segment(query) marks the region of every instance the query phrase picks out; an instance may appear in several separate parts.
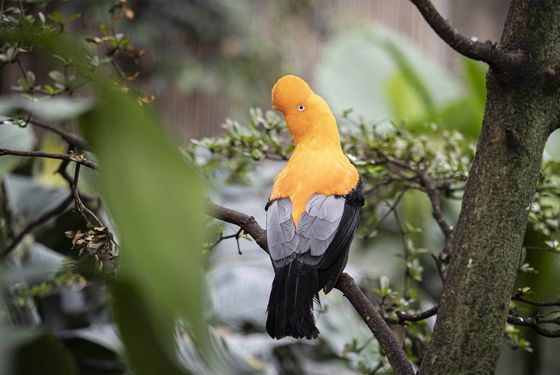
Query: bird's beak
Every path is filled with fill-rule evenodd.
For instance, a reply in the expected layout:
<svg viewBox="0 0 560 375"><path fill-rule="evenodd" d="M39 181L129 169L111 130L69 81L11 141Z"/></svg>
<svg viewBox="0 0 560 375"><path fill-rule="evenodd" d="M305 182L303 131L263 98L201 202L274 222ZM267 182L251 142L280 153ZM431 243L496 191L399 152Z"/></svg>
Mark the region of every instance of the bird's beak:
<svg viewBox="0 0 560 375"><path fill-rule="evenodd" d="M276 105L272 104L272 108L276 110L280 111L280 110Z"/></svg>

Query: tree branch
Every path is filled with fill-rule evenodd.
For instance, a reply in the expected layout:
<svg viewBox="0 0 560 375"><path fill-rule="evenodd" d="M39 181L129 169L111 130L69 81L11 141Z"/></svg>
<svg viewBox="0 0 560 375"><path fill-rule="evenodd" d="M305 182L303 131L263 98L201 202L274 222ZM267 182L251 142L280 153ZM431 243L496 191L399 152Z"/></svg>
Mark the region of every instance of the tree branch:
<svg viewBox="0 0 560 375"><path fill-rule="evenodd" d="M491 41L481 42L475 38L469 39L461 34L449 24L447 20L442 17L430 0L410 0L418 9L423 17L430 26L438 35L445 42L453 49L457 52L465 56L475 60L482 61L494 68L500 65L504 59L503 55Z"/></svg>
<svg viewBox="0 0 560 375"><path fill-rule="evenodd" d="M58 135L59 136L70 145L83 149L88 150L89 146L86 141L77 135L73 133L68 132L58 127L47 124L33 120L29 120L28 122L33 125L37 127L45 129Z"/></svg>
<svg viewBox="0 0 560 375"><path fill-rule="evenodd" d="M80 164L92 169L96 169L95 163L85 158L85 156L81 154L76 154L72 153L68 154L59 154L40 151L26 151L6 149L0 149L0 157L8 155L16 156L31 157L36 157L54 159L62 160L66 160Z"/></svg>
<svg viewBox="0 0 560 375"><path fill-rule="evenodd" d="M384 320L365 295L357 285L352 277L346 273L342 273L339 278L335 287L340 290L353 306L379 342L392 367L396 374L414 374L411 366L404 352Z"/></svg>
<svg viewBox="0 0 560 375"><path fill-rule="evenodd" d="M261 248L268 253L268 247L267 243L266 232L257 222L253 217L237 211L227 208L218 205L210 202L210 215L219 220L234 224L241 228L254 239Z"/></svg>
<svg viewBox="0 0 560 375"><path fill-rule="evenodd" d="M356 284L352 277L345 273L342 273L335 287L340 290L351 303L375 336L379 342L381 346L396 374L401 375L414 375L413 370L403 350L400 346L389 328L379 313ZM246 233L252 236L259 246L268 253L268 249L266 235L266 231L258 224L254 218L240 212L220 206L210 202L210 215L220 220L237 225Z"/></svg>
<svg viewBox="0 0 560 375"><path fill-rule="evenodd" d="M519 326L524 326L529 327L539 334L539 335L551 338L555 338L560 337L560 329L555 330L544 328L539 323L548 323L550 322L542 321L537 317L521 317L513 315L508 315L507 321L511 324Z"/></svg>
<svg viewBox="0 0 560 375"><path fill-rule="evenodd" d="M527 304L535 306L544 307L560 307L560 299L552 301L536 301L528 300L523 297L523 293L519 292L512 297L512 300L518 301Z"/></svg>
<svg viewBox="0 0 560 375"><path fill-rule="evenodd" d="M76 210L81 214L84 219L86 223L93 227L103 227L103 224L99 218L88 208L84 204L81 199L79 190L78 185L80 169L80 164L75 165L74 178L70 183L69 187L74 198ZM59 172L63 169L62 164L60 169L59 167ZM89 219L91 218L95 221L93 222ZM67 163L64 160L63 163Z"/></svg>
<svg viewBox="0 0 560 375"><path fill-rule="evenodd" d="M437 314L440 305L435 305L429 309L419 313L414 314L410 314L400 311L396 311L396 313L399 319L396 323L401 324L406 321L415 322L421 321L429 318Z"/></svg>
<svg viewBox="0 0 560 375"><path fill-rule="evenodd" d="M10 244L6 246L2 252L2 255L4 258L10 254L23 239L26 235L32 231L37 227L45 223L49 220L61 214L65 211L67 207L74 199L73 194L71 194L59 204L50 210L46 211L40 216L28 224L13 240Z"/></svg>

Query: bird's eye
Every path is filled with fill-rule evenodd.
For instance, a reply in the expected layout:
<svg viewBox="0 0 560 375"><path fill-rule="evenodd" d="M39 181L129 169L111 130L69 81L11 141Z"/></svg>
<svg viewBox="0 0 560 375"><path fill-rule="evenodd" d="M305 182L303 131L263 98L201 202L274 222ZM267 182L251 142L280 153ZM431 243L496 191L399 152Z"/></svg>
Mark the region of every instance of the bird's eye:
<svg viewBox="0 0 560 375"><path fill-rule="evenodd" d="M305 109L305 106L300 104L300 105L297 106L297 110L301 112L302 111Z"/></svg>

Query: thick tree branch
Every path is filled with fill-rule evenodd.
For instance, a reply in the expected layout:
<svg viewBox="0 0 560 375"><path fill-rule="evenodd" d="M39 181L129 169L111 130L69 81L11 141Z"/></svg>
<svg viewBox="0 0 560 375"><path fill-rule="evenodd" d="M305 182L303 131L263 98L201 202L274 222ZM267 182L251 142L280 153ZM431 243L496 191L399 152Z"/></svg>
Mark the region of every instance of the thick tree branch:
<svg viewBox="0 0 560 375"><path fill-rule="evenodd" d="M453 49L459 53L474 60L482 61L493 67L499 66L504 58L493 42L487 41L482 43L474 38L470 39L462 35L448 23L448 21L441 16L430 0L410 0L418 9L426 21L438 35L442 39Z"/></svg>
<svg viewBox="0 0 560 375"><path fill-rule="evenodd" d="M343 273L340 277L335 287L340 290L351 303L375 336L379 342L396 374L414 375L413 370L403 350L396 340L390 329L381 316L354 281L348 274ZM254 218L240 212L220 206L210 202L210 215L220 220L237 225L254 238L258 245L268 253L268 249L266 235L266 231L258 224Z"/></svg>
<svg viewBox="0 0 560 375"><path fill-rule="evenodd" d="M73 194L70 194L69 196L56 206L50 210L46 211L40 216L31 222L6 246L2 252L2 256L5 257L9 255L23 239L26 235L49 220L63 213L67 208L74 198Z"/></svg>
<svg viewBox="0 0 560 375"><path fill-rule="evenodd" d="M392 367L396 374L414 374L411 366L404 352L385 321L377 311L369 300L357 285L352 277L346 273L342 273L335 287L340 290L353 306L379 342Z"/></svg>
<svg viewBox="0 0 560 375"><path fill-rule="evenodd" d="M95 163L85 158L83 155L79 154L69 153L71 154L59 154L40 151L26 151L6 149L0 149L0 157L10 155L14 156L33 157L47 158L51 159L66 160L80 164L92 169L96 169Z"/></svg>

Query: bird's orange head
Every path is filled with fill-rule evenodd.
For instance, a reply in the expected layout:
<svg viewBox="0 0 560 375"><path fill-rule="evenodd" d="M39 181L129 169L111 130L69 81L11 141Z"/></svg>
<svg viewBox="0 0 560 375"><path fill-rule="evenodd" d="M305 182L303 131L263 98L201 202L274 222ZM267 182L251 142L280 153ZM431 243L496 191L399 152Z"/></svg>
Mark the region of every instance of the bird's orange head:
<svg viewBox="0 0 560 375"><path fill-rule="evenodd" d="M325 100L315 93L303 79L294 75L286 75L277 81L272 90L272 107L282 112L285 116L288 127L294 139L296 146L301 141L308 139L312 139L325 141L332 141L339 144L339 137L335 119Z"/></svg>

